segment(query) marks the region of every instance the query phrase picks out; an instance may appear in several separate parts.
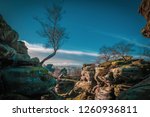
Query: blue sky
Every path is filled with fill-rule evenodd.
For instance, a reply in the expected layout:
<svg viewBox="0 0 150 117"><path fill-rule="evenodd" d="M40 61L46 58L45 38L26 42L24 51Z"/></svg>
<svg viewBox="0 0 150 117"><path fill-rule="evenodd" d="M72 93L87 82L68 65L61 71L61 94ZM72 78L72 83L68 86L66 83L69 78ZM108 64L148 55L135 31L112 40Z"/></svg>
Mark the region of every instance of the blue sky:
<svg viewBox="0 0 150 117"><path fill-rule="evenodd" d="M121 41L133 43L138 47L150 47L146 44L150 42L150 41L146 39L141 35L140 31L146 23L145 19L138 13L138 8L140 4L141 0L65 0L63 7L65 11L61 23L66 29L69 35L69 38L66 43L62 46L62 50L73 52L74 54L59 52L55 58L48 62L62 63L64 60L67 64L67 61L71 61L70 64L76 64L89 63L95 61L96 57L100 47L105 45L110 46L116 43ZM0 12L4 17L9 24L19 33L21 40L25 40L30 45L29 49L29 53L33 56L40 56L41 59L49 53L41 54L40 52L34 51L30 48L33 43L37 47L44 45L47 40L41 37L35 32L41 28L38 22L37 22L32 18L36 16L41 18L45 18L45 7L50 6L53 0L0 0Z"/></svg>

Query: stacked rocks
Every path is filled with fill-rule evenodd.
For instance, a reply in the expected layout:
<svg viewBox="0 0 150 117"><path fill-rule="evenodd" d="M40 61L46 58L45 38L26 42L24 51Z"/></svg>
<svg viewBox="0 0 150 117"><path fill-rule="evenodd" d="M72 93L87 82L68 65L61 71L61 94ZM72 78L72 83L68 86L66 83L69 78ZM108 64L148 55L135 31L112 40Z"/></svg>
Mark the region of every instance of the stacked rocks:
<svg viewBox="0 0 150 117"><path fill-rule="evenodd" d="M71 92L70 95L75 95L75 98L72 99L76 99L84 99L88 99L105 100L118 99L122 99L117 97L130 88L142 81L146 79L148 77L144 77L147 76L150 72L150 63L146 61L139 59L134 59L126 61L120 60L105 62L97 66L91 65L83 65L83 67L81 73L81 77L80 81L76 83L74 88Z"/></svg>
<svg viewBox="0 0 150 117"><path fill-rule="evenodd" d="M8 65L14 65L18 66L27 65L38 65L39 63L39 59L37 58L33 58L32 60L28 54L28 49L25 44L24 42L18 40L19 38L19 37L18 33L11 28L5 21L1 15L0 17L0 58L1 62L0 60L1 68L2 66L6 67Z"/></svg>
<svg viewBox="0 0 150 117"><path fill-rule="evenodd" d="M55 87L56 83L56 79L49 75L48 70L39 65L39 59L37 58L32 58L32 60L28 54L28 49L25 44L24 42L18 40L19 38L18 33L11 28L5 21L1 15L0 17L0 99L8 99L12 98L13 99L18 99L17 96L21 97L20 95L26 96L32 98L36 98L36 99L42 95L49 93L51 88Z"/></svg>
<svg viewBox="0 0 150 117"><path fill-rule="evenodd" d="M94 76L95 72L95 65L93 64L84 64L82 68L81 74L81 78L80 81L77 82L74 87L69 93L67 97L70 99L70 98L76 100L81 100L90 99L94 99L94 94L92 93L92 89L95 84Z"/></svg>
<svg viewBox="0 0 150 117"><path fill-rule="evenodd" d="M93 79L94 79L95 69L95 65L93 64L84 64L82 69L81 76L81 81L86 81L90 83L92 83Z"/></svg>
<svg viewBox="0 0 150 117"><path fill-rule="evenodd" d="M97 67L95 69L96 72L94 77L97 83L97 84L93 89L93 91L95 95L95 99L98 100L108 100L115 99L114 96L114 89L112 84L113 82L112 72L109 72L109 66L111 66L107 64L106 66L102 65L102 66L100 65Z"/></svg>
<svg viewBox="0 0 150 117"><path fill-rule="evenodd" d="M149 95L150 89L150 75L147 75L143 81L130 88L130 89L123 92L117 97L117 99L122 100L149 100L150 98L150 93Z"/></svg>

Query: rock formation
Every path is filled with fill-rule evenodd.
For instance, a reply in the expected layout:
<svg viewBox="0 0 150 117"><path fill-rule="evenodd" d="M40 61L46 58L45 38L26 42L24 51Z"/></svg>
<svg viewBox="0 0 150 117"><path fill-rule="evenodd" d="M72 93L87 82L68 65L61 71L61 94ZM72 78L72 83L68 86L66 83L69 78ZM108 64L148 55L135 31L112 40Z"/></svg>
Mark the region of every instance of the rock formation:
<svg viewBox="0 0 150 117"><path fill-rule="evenodd" d="M150 89L150 75L147 75L145 80L134 86L129 89L130 90L125 91L122 93L121 94L117 99L122 100L149 100L150 98L150 93L149 95Z"/></svg>
<svg viewBox="0 0 150 117"><path fill-rule="evenodd" d="M147 22L146 26L141 30L143 31L141 31L144 36L150 38L150 0L142 0L142 2L140 6L139 11L145 18Z"/></svg>
<svg viewBox="0 0 150 117"><path fill-rule="evenodd" d="M94 79L95 69L95 65L93 64L84 64L82 68L80 81L77 82L72 90L68 93L67 98L67 99L78 100L93 99L94 99L94 94L92 93L92 89L96 84L96 82L92 79Z"/></svg>
<svg viewBox="0 0 150 117"><path fill-rule="evenodd" d="M25 44L25 43L19 40L19 36L17 32L12 29L5 21L1 15L0 18L0 99L40 99L41 95L49 94L51 89L55 87L56 83L56 81L48 72L48 70L39 65L39 59L37 58L31 58L28 54L28 49Z"/></svg>
<svg viewBox="0 0 150 117"><path fill-rule="evenodd" d="M122 96L119 98L117 97L124 94L121 94L126 91L130 88L147 78L146 76L150 73L150 62L147 62L141 59L133 59L127 61L119 60L111 61L102 63L97 66L92 65L84 65L82 69L81 76L81 80L76 83L72 91L68 94L68 98L71 99L87 99L104 100L121 99Z"/></svg>

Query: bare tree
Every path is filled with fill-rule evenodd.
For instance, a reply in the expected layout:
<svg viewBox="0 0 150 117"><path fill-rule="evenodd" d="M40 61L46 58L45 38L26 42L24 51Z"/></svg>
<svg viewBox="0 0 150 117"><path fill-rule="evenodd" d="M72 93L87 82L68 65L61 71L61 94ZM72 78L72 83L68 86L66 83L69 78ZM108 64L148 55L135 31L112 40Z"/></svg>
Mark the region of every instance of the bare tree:
<svg viewBox="0 0 150 117"><path fill-rule="evenodd" d="M127 57L132 50L133 52L133 44L126 43L122 42L120 42L116 44L112 47L112 50L113 56L118 56L116 57L121 58L126 61L127 59Z"/></svg>
<svg viewBox="0 0 150 117"><path fill-rule="evenodd" d="M42 28L43 29L39 32L38 33L40 36L48 39L48 41L46 45L47 49L49 47L53 48L53 53L52 53L45 58L40 62L41 64L41 65L46 61L54 56L55 56L56 53L60 48L64 42L67 37L66 31L65 28L60 26L60 21L62 17L63 11L62 6L59 4L53 4L52 7L46 9L47 13L47 21L43 22L43 21L36 17L35 19L41 24Z"/></svg>
<svg viewBox="0 0 150 117"><path fill-rule="evenodd" d="M112 53L112 49L109 47L104 46L100 48L99 52L99 56L98 60L102 60L106 62L108 62L111 58Z"/></svg>

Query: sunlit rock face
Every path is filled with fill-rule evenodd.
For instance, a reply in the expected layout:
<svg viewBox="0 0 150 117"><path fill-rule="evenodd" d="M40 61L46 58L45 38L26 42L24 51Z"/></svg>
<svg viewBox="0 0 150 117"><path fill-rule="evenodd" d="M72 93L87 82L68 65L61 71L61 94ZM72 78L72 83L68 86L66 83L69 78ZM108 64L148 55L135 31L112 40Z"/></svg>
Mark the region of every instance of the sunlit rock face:
<svg viewBox="0 0 150 117"><path fill-rule="evenodd" d="M69 99L78 100L87 100L91 99L98 100L105 100L124 99L134 99L134 94L132 95L133 91L132 94L131 92L129 97L124 93L122 93L127 91L135 85L146 79L150 71L150 62L145 61L141 59L134 59L126 61L122 60L118 60L106 62L102 63L97 66L91 65L93 64L83 65L81 73L81 77L80 81L77 82L72 90L73 91L70 91L67 98ZM147 99L150 97L141 97L139 96L138 100L139 99ZM142 95L144 95L145 91L141 91L143 92ZM141 92L136 92L139 93L138 95L140 95L140 93ZM125 96L126 96L126 98L122 98ZM149 92L149 88L148 86L148 90ZM135 98L136 100L137 98L137 97ZM144 86L143 89L145 88Z"/></svg>
<svg viewBox="0 0 150 117"><path fill-rule="evenodd" d="M147 22L146 26L141 30L143 31L141 31L144 36L148 38L150 38L150 0L142 0L142 2L140 6L139 11L145 18L147 21Z"/></svg>

